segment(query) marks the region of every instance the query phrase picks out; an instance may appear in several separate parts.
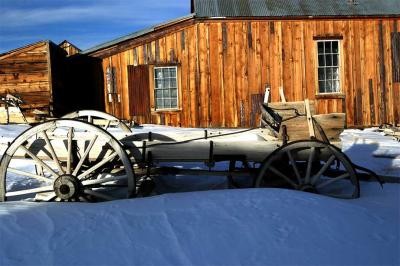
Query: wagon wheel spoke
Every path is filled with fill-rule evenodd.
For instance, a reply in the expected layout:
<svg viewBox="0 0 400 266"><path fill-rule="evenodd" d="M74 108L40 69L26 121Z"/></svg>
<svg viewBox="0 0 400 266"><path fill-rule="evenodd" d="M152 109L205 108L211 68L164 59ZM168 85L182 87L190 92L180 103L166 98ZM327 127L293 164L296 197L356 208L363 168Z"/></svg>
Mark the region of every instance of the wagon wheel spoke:
<svg viewBox="0 0 400 266"><path fill-rule="evenodd" d="M112 152L111 155L108 156L95 165L90 168L84 172L82 174L78 175L78 179L82 180L83 179L110 161L114 159L117 155L117 153L116 152Z"/></svg>
<svg viewBox="0 0 400 266"><path fill-rule="evenodd" d="M80 170L84 162L87 158L96 141L98 137L96 134L91 140L89 144L81 158L74 171L73 174L74 175L76 176Z"/></svg>
<svg viewBox="0 0 400 266"><path fill-rule="evenodd" d="M111 123L110 119L109 121L108 119L104 128L106 131L108 129ZM118 123L118 125L119 125L119 124Z"/></svg>
<svg viewBox="0 0 400 266"><path fill-rule="evenodd" d="M318 180L324 172L328 169L335 159L336 158L333 154L321 168L318 172L319 173L315 174L311 180L311 184L314 185L315 185Z"/></svg>
<svg viewBox="0 0 400 266"><path fill-rule="evenodd" d="M297 179L299 185L303 184L302 183L302 180L298 169L296 163L290 150L289 150L285 153L287 153L289 159L294 172Z"/></svg>
<svg viewBox="0 0 400 266"><path fill-rule="evenodd" d="M37 179L44 182L49 182L53 181L53 180L47 177L31 173L27 172L17 169L12 168L8 168L8 170L11 174L12 173L20 175Z"/></svg>
<svg viewBox="0 0 400 266"><path fill-rule="evenodd" d="M59 175L55 172L45 163L35 155L31 152L24 146L23 145L19 147L27 154L27 155L33 159L36 164L41 166L47 170L54 178L57 178Z"/></svg>
<svg viewBox="0 0 400 266"><path fill-rule="evenodd" d="M42 137L43 137L46 143L46 144L49 148L49 150L52 156L52 158L58 169L61 174L65 174L65 173L62 168L60 164L59 160L55 152L53 145L52 145L46 132L47 131L43 131L42 133Z"/></svg>
<svg viewBox="0 0 400 266"><path fill-rule="evenodd" d="M6 192L5 195L6 197L19 196L32 194L37 193L48 192L52 192L53 190L53 186L46 186L44 187L37 188L31 189L19 190L10 192Z"/></svg>
<svg viewBox="0 0 400 266"><path fill-rule="evenodd" d="M311 147L311 151L310 151L308 159L307 164L306 174L304 183L307 184L311 183L310 182L310 179L312 167L313 161L314 163L315 151L315 147Z"/></svg>
<svg viewBox="0 0 400 266"><path fill-rule="evenodd" d="M350 174L348 173L344 173L346 174L343 174L335 178L332 178L316 186L317 189L320 189L325 187L333 183L346 178L350 177Z"/></svg>
<svg viewBox="0 0 400 266"><path fill-rule="evenodd" d="M73 127L69 128L67 138L68 138L67 147L67 165L66 174L71 174L71 170L72 152L72 142L74 131Z"/></svg>
<svg viewBox="0 0 400 266"><path fill-rule="evenodd" d="M299 186L293 182L290 178L285 175L273 166L271 164L270 169L274 174L275 174L287 181L293 188L297 188Z"/></svg>

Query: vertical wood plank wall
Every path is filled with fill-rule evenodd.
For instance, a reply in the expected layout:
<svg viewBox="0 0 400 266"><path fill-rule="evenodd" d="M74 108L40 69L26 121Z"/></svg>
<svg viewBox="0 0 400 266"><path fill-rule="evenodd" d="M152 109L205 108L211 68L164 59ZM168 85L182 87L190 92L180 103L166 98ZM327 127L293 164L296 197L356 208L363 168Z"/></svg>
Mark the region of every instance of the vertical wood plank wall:
<svg viewBox="0 0 400 266"><path fill-rule="evenodd" d="M117 92L120 96L120 101L114 99L113 103L106 102L106 111L125 119L135 119L140 123L162 123L168 125L191 127L247 127L259 124L252 118L258 103L251 102L261 97L253 97L264 93L266 84L271 87L271 101L279 101L278 87L283 87L287 101L298 101L307 98L317 100L317 113L347 112L347 126L361 126L378 125L384 123L400 123L400 83L393 83L391 32L400 31L400 22L398 18L389 19L367 18L369 19L321 20L283 20L279 21L259 20L212 20L198 21L193 25L182 27L157 38L151 37L138 44L103 58L104 74L107 67L115 67L117 71ZM179 63L180 111L174 112L153 112L150 117L140 116L132 117L128 89L128 65L156 65L163 63ZM326 98L316 97L317 86L316 75L317 63L315 37L333 37L342 36L341 75L341 95Z"/></svg>

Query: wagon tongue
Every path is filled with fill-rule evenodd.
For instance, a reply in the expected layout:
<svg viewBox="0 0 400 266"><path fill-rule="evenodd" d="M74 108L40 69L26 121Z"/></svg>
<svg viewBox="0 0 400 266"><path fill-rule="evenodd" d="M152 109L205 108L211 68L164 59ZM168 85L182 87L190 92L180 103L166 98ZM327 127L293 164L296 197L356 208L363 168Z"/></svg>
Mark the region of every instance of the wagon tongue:
<svg viewBox="0 0 400 266"><path fill-rule="evenodd" d="M75 176L66 174L67 175L62 175L58 177L54 183L54 190L56 194L59 198L63 200L67 200L71 199L78 198L82 190L82 185L79 179Z"/></svg>

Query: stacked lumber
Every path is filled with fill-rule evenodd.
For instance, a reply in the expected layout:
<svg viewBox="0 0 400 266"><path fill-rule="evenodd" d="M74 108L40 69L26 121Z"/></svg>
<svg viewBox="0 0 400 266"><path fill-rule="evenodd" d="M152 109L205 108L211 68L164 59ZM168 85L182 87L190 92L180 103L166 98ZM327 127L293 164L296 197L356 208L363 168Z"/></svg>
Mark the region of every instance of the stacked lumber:
<svg viewBox="0 0 400 266"><path fill-rule="evenodd" d="M339 136L343 132L345 125L345 113L333 113L329 114L315 115L315 102L307 100L303 102L292 102L266 103L262 105L262 117L261 126L268 129L272 135L282 140L286 138L290 141L301 140L315 138L324 141L334 141L339 140Z"/></svg>

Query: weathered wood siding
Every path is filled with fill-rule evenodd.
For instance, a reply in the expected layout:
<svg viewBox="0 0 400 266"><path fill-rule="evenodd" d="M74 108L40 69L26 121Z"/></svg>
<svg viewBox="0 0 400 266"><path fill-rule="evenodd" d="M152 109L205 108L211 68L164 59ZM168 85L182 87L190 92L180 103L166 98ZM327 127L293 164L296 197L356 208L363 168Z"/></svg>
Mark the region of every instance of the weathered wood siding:
<svg viewBox="0 0 400 266"><path fill-rule="evenodd" d="M116 93L112 102L105 101L106 110L124 119L135 119L142 123L158 123L191 127L246 127L258 125L258 103L262 98L266 84L271 87L272 102L279 101L279 87L283 87L287 101L297 101L308 98L316 101L317 113L346 112L348 126L365 126L400 122L400 84L393 81L391 33L400 30L399 18L389 19L370 18L366 19L333 19L283 20L279 21L261 20L212 20L199 21L159 33L151 34L129 44L125 43L93 54L103 59L103 73L109 67L116 67ZM172 112L152 112L150 117L137 115L133 117L130 106L134 101L129 99L128 80L128 66L167 64L176 63L179 67L179 87L180 110ZM317 67L316 44L314 38L341 38L341 95L318 96L316 71ZM150 87L150 99L153 91Z"/></svg>
<svg viewBox="0 0 400 266"><path fill-rule="evenodd" d="M63 50L67 52L68 56L71 56L79 53L81 50L72 44L67 41L63 41L63 42L59 44L59 47L63 49Z"/></svg>
<svg viewBox="0 0 400 266"><path fill-rule="evenodd" d="M22 100L27 103L22 106L25 108L48 108L52 99L51 96L51 71L49 67L49 42L41 42L21 50L15 51L0 57L0 95L4 96L9 93L13 95L21 97Z"/></svg>

